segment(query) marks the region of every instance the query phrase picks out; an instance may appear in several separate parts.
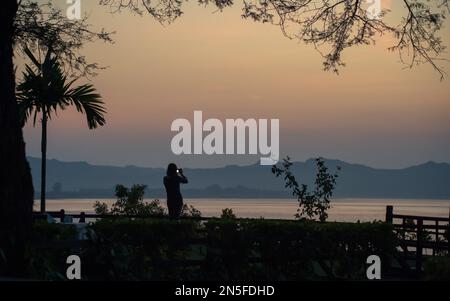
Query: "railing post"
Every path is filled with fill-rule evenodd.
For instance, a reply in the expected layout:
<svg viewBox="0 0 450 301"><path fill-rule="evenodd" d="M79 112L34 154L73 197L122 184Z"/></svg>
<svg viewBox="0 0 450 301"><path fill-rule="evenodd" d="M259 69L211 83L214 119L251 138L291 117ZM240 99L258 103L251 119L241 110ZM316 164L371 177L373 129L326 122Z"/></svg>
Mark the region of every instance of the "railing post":
<svg viewBox="0 0 450 301"><path fill-rule="evenodd" d="M388 205L386 208L386 223L391 224L393 223L393 207L392 205Z"/></svg>
<svg viewBox="0 0 450 301"><path fill-rule="evenodd" d="M64 223L65 217L65 211L66 210L62 209L60 211L60 222L63 223Z"/></svg>
<svg viewBox="0 0 450 301"><path fill-rule="evenodd" d="M417 236L416 255L416 272L417 274L421 274L422 270L423 256L423 246L422 248L424 236L423 229L423 221L420 217L418 220L417 218Z"/></svg>
<svg viewBox="0 0 450 301"><path fill-rule="evenodd" d="M80 215L79 223L85 223L85 212L81 212Z"/></svg>
<svg viewBox="0 0 450 301"><path fill-rule="evenodd" d="M437 255L436 254L436 250L439 250L439 241L440 243L439 236L440 232L439 231L439 222L437 219L435 222L435 248L433 248L433 256Z"/></svg>

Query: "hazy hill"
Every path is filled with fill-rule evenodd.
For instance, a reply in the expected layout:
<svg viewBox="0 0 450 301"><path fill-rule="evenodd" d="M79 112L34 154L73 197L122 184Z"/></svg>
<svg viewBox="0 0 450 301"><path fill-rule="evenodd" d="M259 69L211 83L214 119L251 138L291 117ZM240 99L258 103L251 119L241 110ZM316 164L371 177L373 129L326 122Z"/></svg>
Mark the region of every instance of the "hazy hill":
<svg viewBox="0 0 450 301"><path fill-rule="evenodd" d="M423 164L402 169L377 169L357 164L351 164L336 160L325 160L329 168L342 167L335 196L342 197L366 197L425 198L433 198L450 199L450 164L430 162ZM56 160L48 160L47 167L47 181L50 198L53 184L59 181L62 185L62 191L54 197L90 197L111 196L114 186L119 183L124 185L145 184L150 188L149 196L157 196L164 195L162 180L166 170L159 168L145 168L133 166L121 167L92 165L85 162L64 162ZM202 197L281 197L290 195L284 190L282 181L273 176L269 166L255 165L246 166L229 166L221 168L205 169L185 169L185 173L190 182L184 189L185 196ZM310 159L305 162L295 162L293 169L299 182L309 184L313 182L316 170L314 160ZM36 190L39 190L40 176L40 159L28 157L31 167Z"/></svg>

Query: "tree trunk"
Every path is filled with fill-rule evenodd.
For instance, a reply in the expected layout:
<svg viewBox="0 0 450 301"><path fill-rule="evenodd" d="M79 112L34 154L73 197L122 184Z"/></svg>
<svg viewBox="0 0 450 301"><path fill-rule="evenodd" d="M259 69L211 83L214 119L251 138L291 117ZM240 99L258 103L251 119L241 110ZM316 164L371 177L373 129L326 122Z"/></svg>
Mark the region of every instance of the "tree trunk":
<svg viewBox="0 0 450 301"><path fill-rule="evenodd" d="M41 213L45 213L46 211L46 169L47 135L47 119L48 121L47 114L45 107L43 110L42 122L42 126L41 149L41 198L40 203Z"/></svg>
<svg viewBox="0 0 450 301"><path fill-rule="evenodd" d="M0 17L0 26L1 30L0 39L0 238L0 250L5 255L0 257L0 275L7 276L19 276L25 271L24 257L25 245L31 231L33 198L33 188L30 169L25 154L25 145L22 130L19 119L18 109L15 94L15 78L13 62L13 48L14 20L17 10L17 0L5 0L1 2Z"/></svg>

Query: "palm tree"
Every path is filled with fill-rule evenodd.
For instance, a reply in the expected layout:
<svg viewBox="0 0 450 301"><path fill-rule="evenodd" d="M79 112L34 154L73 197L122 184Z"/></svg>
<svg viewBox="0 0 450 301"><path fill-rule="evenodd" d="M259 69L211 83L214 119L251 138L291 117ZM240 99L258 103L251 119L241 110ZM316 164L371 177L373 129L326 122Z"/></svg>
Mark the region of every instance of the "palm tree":
<svg viewBox="0 0 450 301"><path fill-rule="evenodd" d="M27 64L23 73L23 79L17 88L17 96L22 124L22 127L30 117L33 116L33 125L35 125L38 114L41 115L42 128L41 149L41 212L45 214L46 182L46 161L47 139L47 122L57 113L57 109L63 110L72 105L77 109L77 111L86 115L87 123L90 130L106 124L104 114L106 113L101 96L97 93L95 88L90 84L86 84L75 87L72 87L76 79L69 81L57 59L52 53L51 47L48 48L44 61L41 63L27 47L24 51L33 64L32 66Z"/></svg>

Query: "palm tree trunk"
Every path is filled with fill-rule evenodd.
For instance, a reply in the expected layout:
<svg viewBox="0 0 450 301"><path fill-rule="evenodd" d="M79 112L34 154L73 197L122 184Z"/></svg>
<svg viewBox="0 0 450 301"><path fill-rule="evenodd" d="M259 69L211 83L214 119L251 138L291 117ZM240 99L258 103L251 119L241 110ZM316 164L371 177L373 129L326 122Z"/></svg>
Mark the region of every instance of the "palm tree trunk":
<svg viewBox="0 0 450 301"><path fill-rule="evenodd" d="M24 259L25 245L31 231L33 200L33 188L30 169L25 154L25 147L15 94L15 80L13 60L13 44L14 20L18 7L17 0L6 0L1 2L0 17L0 26L1 30L0 39L0 248L7 261L0 260L0 276L18 276L22 274L25 268Z"/></svg>
<svg viewBox="0 0 450 301"><path fill-rule="evenodd" d="M45 213L46 211L46 165L47 137L47 123L48 119L47 117L47 113L45 109L43 109L42 124L41 150L41 198L40 203L41 213Z"/></svg>

